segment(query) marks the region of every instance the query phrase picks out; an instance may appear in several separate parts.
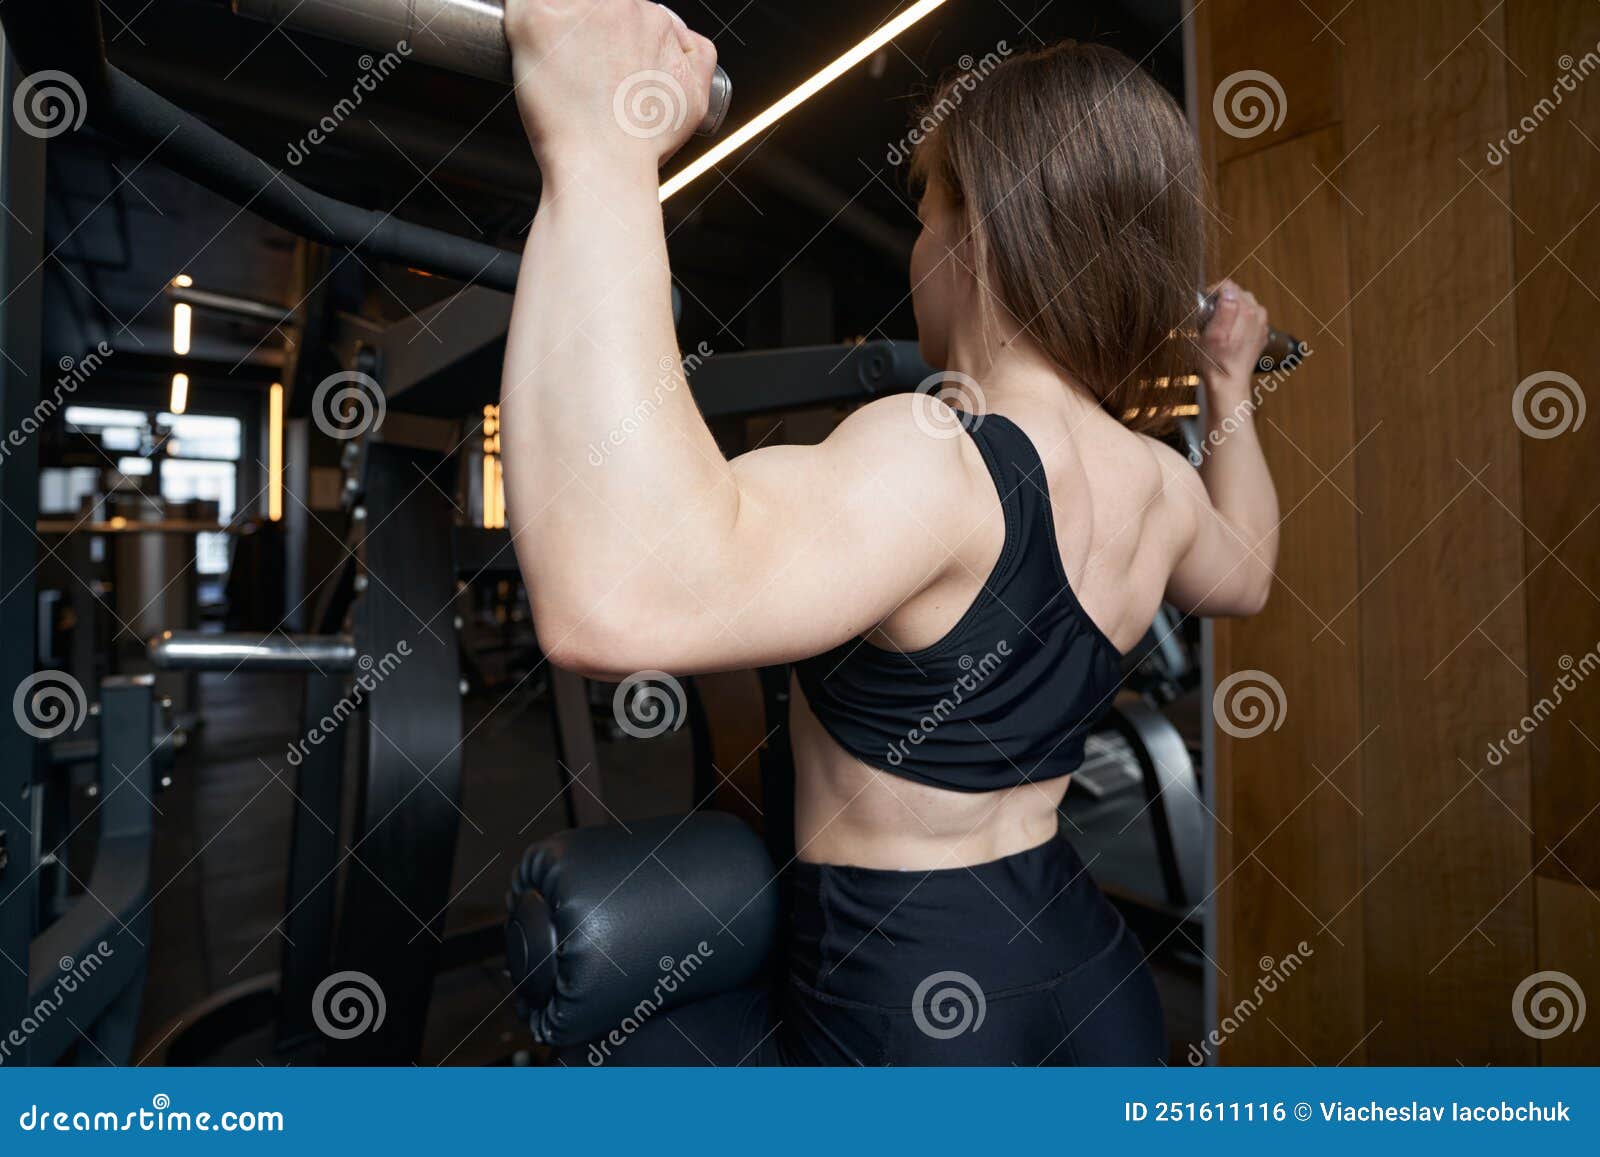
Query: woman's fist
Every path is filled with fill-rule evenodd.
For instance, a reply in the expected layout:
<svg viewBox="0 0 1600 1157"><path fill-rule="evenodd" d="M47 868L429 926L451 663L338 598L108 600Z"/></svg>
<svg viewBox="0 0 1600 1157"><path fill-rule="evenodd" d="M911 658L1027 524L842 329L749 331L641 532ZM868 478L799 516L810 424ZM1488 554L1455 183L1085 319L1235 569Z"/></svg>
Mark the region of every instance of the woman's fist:
<svg viewBox="0 0 1600 1157"><path fill-rule="evenodd" d="M1224 280L1215 287L1216 305L1211 318L1200 334L1201 365L1200 374L1210 392L1248 390L1258 360L1269 336L1268 314L1253 295L1230 280Z"/></svg>
<svg viewBox="0 0 1600 1157"><path fill-rule="evenodd" d="M647 0L506 0L504 33L512 52L512 72L519 111L538 162L548 172L585 153L648 161L657 166L682 146L705 115L716 51L709 40L692 32L672 11Z"/></svg>

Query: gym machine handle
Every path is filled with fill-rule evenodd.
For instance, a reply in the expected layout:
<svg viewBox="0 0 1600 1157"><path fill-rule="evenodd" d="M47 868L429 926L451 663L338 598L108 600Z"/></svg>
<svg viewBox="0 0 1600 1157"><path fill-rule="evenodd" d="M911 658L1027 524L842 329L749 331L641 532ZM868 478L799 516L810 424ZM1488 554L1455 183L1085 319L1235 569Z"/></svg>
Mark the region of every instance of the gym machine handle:
<svg viewBox="0 0 1600 1157"><path fill-rule="evenodd" d="M1255 372L1264 374L1279 369L1286 373L1293 371L1304 358L1307 349L1296 337L1276 329L1269 329L1267 341L1259 357ZM1197 292L1198 310L1198 329L1204 330L1214 313L1217 305L1217 294Z"/></svg>
<svg viewBox="0 0 1600 1157"><path fill-rule="evenodd" d="M351 670L357 662L357 649L351 637L339 635L285 635L261 636L245 633L221 633L169 630L150 640L147 649L148 659L157 670L172 671L321 672Z"/></svg>
<svg viewBox="0 0 1600 1157"><path fill-rule="evenodd" d="M405 41L410 55L423 62L444 69L506 84L512 82L511 55L504 36L503 0L232 0L232 10L238 15L319 35L379 53ZM721 127L731 102L731 79L719 65L712 75L710 106L695 133L713 136Z"/></svg>

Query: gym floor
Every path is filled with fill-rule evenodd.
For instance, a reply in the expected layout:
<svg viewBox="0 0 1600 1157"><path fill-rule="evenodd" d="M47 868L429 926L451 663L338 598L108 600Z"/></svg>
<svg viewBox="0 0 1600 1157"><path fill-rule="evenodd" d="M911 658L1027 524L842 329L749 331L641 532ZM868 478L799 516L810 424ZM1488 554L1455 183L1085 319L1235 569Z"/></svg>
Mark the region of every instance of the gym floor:
<svg viewBox="0 0 1600 1157"><path fill-rule="evenodd" d="M284 942L281 934L293 798L288 782L272 774L300 730L299 679L273 674L198 675L198 714L205 720L175 771L173 788L159 799L150 971L136 1056L156 1056L192 1010L206 998L275 970ZM549 701L537 679L516 687L469 695L464 702L467 768L447 933L503 919L505 887L514 866L508 851L570 826L560 792ZM501 958L493 957L438 975L419 1064L480 1065L513 1062L530 1044L511 1001ZM685 811L691 804L691 754L687 729L648 740L597 736L607 776L608 803L623 821ZM1172 1064L1182 1064L1189 1045L1203 1034L1201 960L1175 938L1149 961L1162 994ZM225 1064L273 1063L269 1034L237 1039L214 1061Z"/></svg>

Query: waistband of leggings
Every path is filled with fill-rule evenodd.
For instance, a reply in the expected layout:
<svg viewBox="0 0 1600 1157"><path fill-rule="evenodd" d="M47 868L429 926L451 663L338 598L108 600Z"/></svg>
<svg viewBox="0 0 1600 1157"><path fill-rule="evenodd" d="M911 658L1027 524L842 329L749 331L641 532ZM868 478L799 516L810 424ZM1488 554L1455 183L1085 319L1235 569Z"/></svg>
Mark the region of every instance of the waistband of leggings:
<svg viewBox="0 0 1600 1157"><path fill-rule="evenodd" d="M902 871L807 863L793 865L794 922L789 969L798 980L819 993L891 1007L908 1006L916 982L939 971L957 971L973 976L990 992L1044 983L1071 970L1110 944L1121 929L1121 919L1100 894L1071 842L1059 835L1038 846L992 861L964 867Z"/></svg>

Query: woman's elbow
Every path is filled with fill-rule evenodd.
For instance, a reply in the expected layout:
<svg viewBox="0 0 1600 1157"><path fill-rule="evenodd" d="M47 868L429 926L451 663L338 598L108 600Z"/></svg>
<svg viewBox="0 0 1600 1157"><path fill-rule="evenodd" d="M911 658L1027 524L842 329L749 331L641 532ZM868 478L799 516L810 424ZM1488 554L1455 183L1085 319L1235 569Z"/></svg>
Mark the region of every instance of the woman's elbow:
<svg viewBox="0 0 1600 1157"><path fill-rule="evenodd" d="M557 603L534 601L533 616L535 633L546 659L554 666L595 679L615 681L642 670L664 668L665 651L658 633L639 618L598 599L585 606L573 600Z"/></svg>
<svg viewBox="0 0 1600 1157"><path fill-rule="evenodd" d="M1237 592L1231 601L1232 605L1228 613L1235 617L1251 617L1259 614L1267 607L1274 582L1274 573L1270 570L1264 570L1250 580Z"/></svg>

